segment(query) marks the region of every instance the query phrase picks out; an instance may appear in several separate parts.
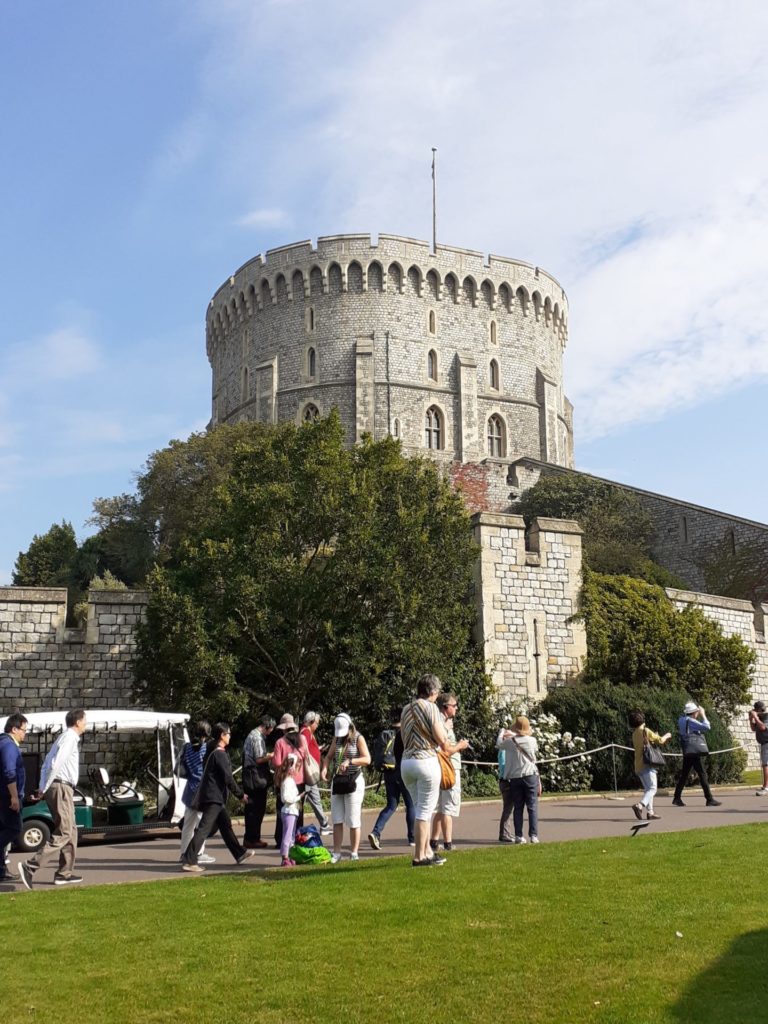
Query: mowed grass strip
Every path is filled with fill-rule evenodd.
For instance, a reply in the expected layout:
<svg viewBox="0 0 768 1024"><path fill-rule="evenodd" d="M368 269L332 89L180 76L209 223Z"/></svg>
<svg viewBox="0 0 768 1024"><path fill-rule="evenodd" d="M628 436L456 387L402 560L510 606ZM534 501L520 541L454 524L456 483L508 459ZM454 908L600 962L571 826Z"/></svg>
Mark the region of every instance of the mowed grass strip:
<svg viewBox="0 0 768 1024"><path fill-rule="evenodd" d="M1 992L2 1018L6 1024L34 1021L60 1024L193 1022L408 1022L412 1024L517 1019L529 1022L713 1022L763 1019L762 975L768 950L768 903L761 892L768 823L699 831L453 853L444 868L413 870L408 860L381 858L329 867L14 895L0 898L0 940L5 953Z"/></svg>

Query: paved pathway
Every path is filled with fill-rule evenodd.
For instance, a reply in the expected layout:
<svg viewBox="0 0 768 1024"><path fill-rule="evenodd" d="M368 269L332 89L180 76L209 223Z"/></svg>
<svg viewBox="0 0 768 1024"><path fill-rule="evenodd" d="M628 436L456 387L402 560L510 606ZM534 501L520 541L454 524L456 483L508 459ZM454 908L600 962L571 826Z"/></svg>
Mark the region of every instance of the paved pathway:
<svg viewBox="0 0 768 1024"><path fill-rule="evenodd" d="M77 871L84 876L84 884L92 885L162 879L195 877L181 871L178 862L178 839L174 837L111 844L85 843L78 850ZM540 835L542 843L608 836L629 836L631 827L637 823L631 809L632 798L619 799L594 797L580 798L546 798L540 802ZM721 789L716 794L722 801L722 807L707 808L699 790L685 796L686 808L672 807L670 796L657 796L655 810L663 817L639 833L638 839L652 831L680 831L700 828L768 821L768 798L757 797L753 788ZM497 845L500 800L465 804L455 828L454 850ZM392 817L383 836L381 852L372 851L366 838L378 811L364 811L360 859L410 853L405 837L405 820L401 809ZM236 866L218 836L206 844L206 851L217 857L217 863L207 869L207 873L240 871L279 866L279 854L273 847L259 852L243 866ZM40 870L35 881L35 889L46 890L53 888L52 877L54 868L52 864ZM0 893L25 891L20 884L0 886ZM14 871L20 855L13 854L11 859ZM273 827L268 820L265 838Z"/></svg>

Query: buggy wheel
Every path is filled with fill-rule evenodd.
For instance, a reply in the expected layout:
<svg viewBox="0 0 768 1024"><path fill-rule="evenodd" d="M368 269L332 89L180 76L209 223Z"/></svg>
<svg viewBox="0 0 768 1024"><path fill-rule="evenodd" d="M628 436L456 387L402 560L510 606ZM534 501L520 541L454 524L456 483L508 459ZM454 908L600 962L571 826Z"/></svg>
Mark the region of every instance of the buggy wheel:
<svg viewBox="0 0 768 1024"><path fill-rule="evenodd" d="M48 842L51 836L51 832L49 824L45 820L39 819L29 819L22 822L22 829L16 845L20 851L32 853L38 850Z"/></svg>

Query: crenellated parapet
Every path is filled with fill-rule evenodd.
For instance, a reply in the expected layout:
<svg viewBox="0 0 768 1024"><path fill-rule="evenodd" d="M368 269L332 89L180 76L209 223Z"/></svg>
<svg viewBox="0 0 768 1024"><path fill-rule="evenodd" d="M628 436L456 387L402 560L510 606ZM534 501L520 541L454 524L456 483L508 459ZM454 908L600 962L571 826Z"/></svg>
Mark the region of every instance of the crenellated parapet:
<svg viewBox="0 0 768 1024"><path fill-rule="evenodd" d="M541 268L519 260L439 244L433 253L428 243L401 236L381 234L375 244L369 235L349 235L320 236L315 247L309 240L273 249L248 261L221 285L210 302L206 320L208 357L212 360L215 343L234 327L268 308L300 299L305 302L323 295L376 291L400 295L409 294L436 302L484 309L491 313L510 314L518 306L523 316L532 316L552 330L565 348L568 331L567 296L558 281Z"/></svg>

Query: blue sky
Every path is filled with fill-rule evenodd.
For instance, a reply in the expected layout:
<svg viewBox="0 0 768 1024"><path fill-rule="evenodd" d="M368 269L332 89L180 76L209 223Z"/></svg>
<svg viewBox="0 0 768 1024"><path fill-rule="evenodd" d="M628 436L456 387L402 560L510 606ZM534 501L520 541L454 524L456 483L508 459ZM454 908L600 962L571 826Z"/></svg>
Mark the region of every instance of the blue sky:
<svg viewBox="0 0 768 1024"><path fill-rule="evenodd" d="M0 582L8 582L17 553L55 521L70 519L82 539L93 499L127 490L150 451L206 425L211 381L204 346L204 309L219 284L247 259L276 245L348 230L430 237L430 146L438 146L439 240L539 263L563 282L571 304L565 387L576 407L576 455L579 468L762 521L768 520L764 422L768 396L768 311L763 296L768 275L768 6L758 0L732 5L704 0L634 4L600 0L532 5L514 0L476 0L470 9L454 0L394 2L384 6L327 0L238 0L39 3L6 5L0 17L0 95L4 127L0 264Z"/></svg>

